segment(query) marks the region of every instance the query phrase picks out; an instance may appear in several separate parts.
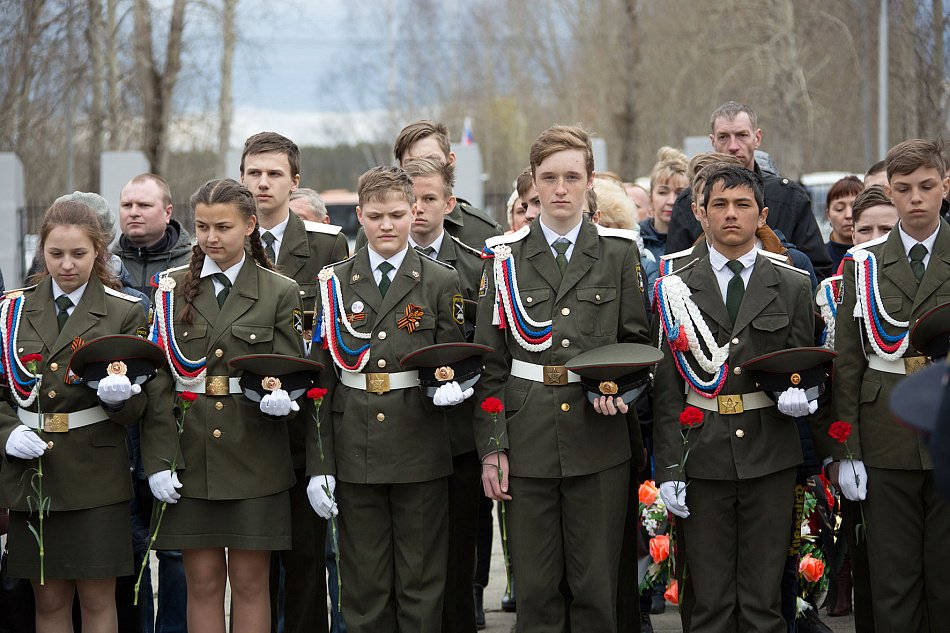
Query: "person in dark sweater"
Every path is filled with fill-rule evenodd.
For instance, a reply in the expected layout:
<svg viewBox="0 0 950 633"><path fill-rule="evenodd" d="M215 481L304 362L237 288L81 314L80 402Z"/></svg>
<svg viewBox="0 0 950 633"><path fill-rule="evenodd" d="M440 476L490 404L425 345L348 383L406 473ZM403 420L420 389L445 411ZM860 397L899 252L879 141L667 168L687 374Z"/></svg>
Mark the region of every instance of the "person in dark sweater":
<svg viewBox="0 0 950 633"><path fill-rule="evenodd" d="M832 262L832 269L837 270L842 259L849 249L853 246L852 231L852 208L855 198L865 187L862 181L855 176L847 176L834 183L827 193L825 214L831 226L832 230L829 241L825 244Z"/></svg>

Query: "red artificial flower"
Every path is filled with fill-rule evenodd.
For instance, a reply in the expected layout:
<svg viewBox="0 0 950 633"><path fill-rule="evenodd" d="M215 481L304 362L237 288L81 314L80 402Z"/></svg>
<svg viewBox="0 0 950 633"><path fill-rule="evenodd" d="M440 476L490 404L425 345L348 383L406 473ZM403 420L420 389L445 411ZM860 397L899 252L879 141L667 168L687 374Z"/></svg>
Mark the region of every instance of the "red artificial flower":
<svg viewBox="0 0 950 633"><path fill-rule="evenodd" d="M670 551L670 539L668 535L659 535L654 537L650 540L649 547L650 554L655 563L661 563L669 557Z"/></svg>
<svg viewBox="0 0 950 633"><path fill-rule="evenodd" d="M194 402L198 399L198 395L196 393L188 391L183 391L181 394L183 401L190 403Z"/></svg>
<svg viewBox="0 0 950 633"><path fill-rule="evenodd" d="M20 361L24 365L28 363L35 362L37 363L42 362L43 358L41 354L30 354L21 358Z"/></svg>
<svg viewBox="0 0 950 633"><path fill-rule="evenodd" d="M841 421L836 421L831 426L829 430L829 435L840 443L845 443L852 429L851 424Z"/></svg>
<svg viewBox="0 0 950 633"><path fill-rule="evenodd" d="M685 408L679 417L679 420L682 425L691 428L697 426L703 422L703 414L701 410L695 407L690 406Z"/></svg>
<svg viewBox="0 0 950 633"><path fill-rule="evenodd" d="M327 393L326 389L314 387L309 390L306 394L308 398L315 400L321 400Z"/></svg>
<svg viewBox="0 0 950 633"><path fill-rule="evenodd" d="M492 397L487 397L481 406L482 410L490 414L498 414L503 410L504 406L498 398Z"/></svg>
<svg viewBox="0 0 950 633"><path fill-rule="evenodd" d="M678 598L678 583L676 580L672 580L668 586L664 594L664 598L670 602L675 605L679 605Z"/></svg>

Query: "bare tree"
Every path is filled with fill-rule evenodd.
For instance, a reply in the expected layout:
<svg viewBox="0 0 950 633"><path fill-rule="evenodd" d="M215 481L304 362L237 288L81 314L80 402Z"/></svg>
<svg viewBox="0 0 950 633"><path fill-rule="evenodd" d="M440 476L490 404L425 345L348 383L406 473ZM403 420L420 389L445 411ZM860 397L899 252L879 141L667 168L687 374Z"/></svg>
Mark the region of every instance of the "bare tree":
<svg viewBox="0 0 950 633"><path fill-rule="evenodd" d="M221 69L221 84L219 102L219 113L220 117L217 148L218 165L217 172L220 176L226 176L226 159L230 144L231 127L233 116L232 75L233 60L236 39L235 32L235 19L236 7L238 0L222 0L223 4L222 9L223 49Z"/></svg>
<svg viewBox="0 0 950 633"><path fill-rule="evenodd" d="M106 116L104 94L105 72L105 25L103 21L102 0L87 0L88 18L86 37L89 46L90 66L91 98L90 113L89 172L85 190L98 192L100 184L100 156L104 147L105 125Z"/></svg>

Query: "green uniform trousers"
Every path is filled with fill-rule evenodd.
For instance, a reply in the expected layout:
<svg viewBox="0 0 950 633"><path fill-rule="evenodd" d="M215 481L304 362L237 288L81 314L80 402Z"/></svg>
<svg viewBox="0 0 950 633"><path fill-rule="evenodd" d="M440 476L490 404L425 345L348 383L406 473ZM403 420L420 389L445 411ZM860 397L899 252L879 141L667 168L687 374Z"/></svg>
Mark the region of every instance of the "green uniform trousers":
<svg viewBox="0 0 950 633"><path fill-rule="evenodd" d="M475 550L479 504L482 493L481 466L477 452L473 450L453 457L453 474L448 477L448 551L447 578L443 611L443 631L451 633L472 633L476 632L473 588L475 577L476 554Z"/></svg>

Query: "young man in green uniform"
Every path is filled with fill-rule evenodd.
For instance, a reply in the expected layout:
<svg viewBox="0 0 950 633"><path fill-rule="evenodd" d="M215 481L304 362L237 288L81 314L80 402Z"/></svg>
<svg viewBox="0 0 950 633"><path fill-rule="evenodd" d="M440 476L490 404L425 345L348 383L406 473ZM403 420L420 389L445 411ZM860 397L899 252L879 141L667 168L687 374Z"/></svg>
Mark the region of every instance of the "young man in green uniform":
<svg viewBox="0 0 950 633"><path fill-rule="evenodd" d="M487 240L486 254L491 254L481 286L476 342L494 347L477 388L476 401L497 397L506 407L495 420L479 408L476 412L475 434L482 465L482 481L486 496L505 501L512 564L518 574L518 631L562 631L569 620L573 631L615 632L618 560L622 542L631 454L641 461L642 445L635 410L612 397L600 397L594 405L588 401L577 374L567 372L564 364L582 352L620 342L646 343L648 330L639 278L639 254L634 232L598 227L582 216L585 194L593 185L593 158L589 136L579 127L554 126L543 133L531 148L530 163L542 206L539 220L519 232ZM568 610L558 585L564 578L574 597Z"/></svg>
<svg viewBox="0 0 950 633"><path fill-rule="evenodd" d="M835 347L839 354L835 368L834 393L835 418L853 425L846 444L836 444L835 458L841 460L837 475L842 493L852 501L861 500L867 524L867 540L875 625L878 629L917 632L942 630L950 619L950 541L950 505L940 497L935 486L931 456L920 437L896 424L888 410L889 393L897 382L929 361L909 344L908 327L935 306L950 301L950 226L940 218L941 201L950 189L940 145L935 141L915 139L894 146L885 157L889 197L898 210L899 223L887 236L856 246L844 260L842 301L837 310Z"/></svg>
<svg viewBox="0 0 950 633"><path fill-rule="evenodd" d="M399 167L377 167L360 177L357 213L369 243L350 258L321 270L316 313L320 320L312 349L314 358L326 365L318 380L327 393L320 411L322 426L308 425L307 473L311 476L308 492L314 510L326 519L339 509L343 617L349 631L370 633L395 631L441 632L443 597L446 582L448 477L452 472L452 452L440 406L458 405L473 394L453 381L438 389L430 400L419 387L418 371L399 371L399 360L419 349L441 343L463 343L464 313L457 272L450 266L421 255L408 245L415 200L409 176Z"/></svg>
<svg viewBox="0 0 950 633"><path fill-rule="evenodd" d="M290 211L290 196L297 190L300 177L300 152L294 141L273 132L262 132L247 139L241 158L241 181L253 194L257 203L259 230L268 255L282 273L296 281L300 288L300 299L306 310L314 304L316 292L316 276L323 266L348 256L348 244L339 226L306 221ZM327 630L325 555L326 521L313 515L309 508L306 493L307 480L305 469L304 429L312 417L309 404L288 424L296 481L290 492L291 499L293 549L288 552L274 552L271 573L272 622L274 631L281 610L278 597L280 564L285 572L283 600L284 630L288 633L307 633ZM305 345L309 344L310 332L305 330Z"/></svg>

